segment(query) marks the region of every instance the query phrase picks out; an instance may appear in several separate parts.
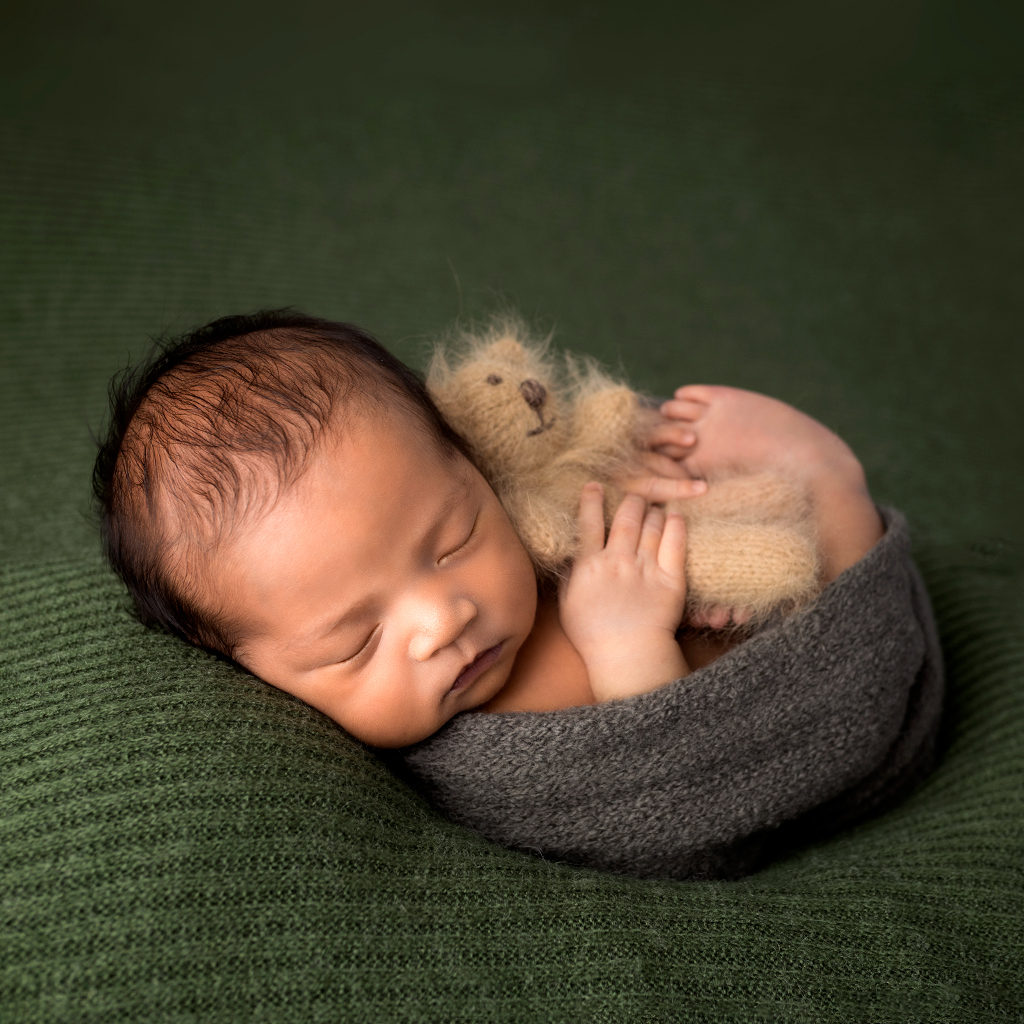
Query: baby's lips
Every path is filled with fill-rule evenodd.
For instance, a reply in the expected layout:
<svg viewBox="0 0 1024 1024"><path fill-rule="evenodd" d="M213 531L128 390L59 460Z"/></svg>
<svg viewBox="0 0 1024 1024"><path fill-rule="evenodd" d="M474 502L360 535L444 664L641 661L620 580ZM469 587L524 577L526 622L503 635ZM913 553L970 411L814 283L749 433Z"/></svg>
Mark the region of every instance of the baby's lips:
<svg viewBox="0 0 1024 1024"><path fill-rule="evenodd" d="M503 642L495 646L484 650L460 672L449 692L458 692L467 688L481 675L496 663L501 653Z"/></svg>

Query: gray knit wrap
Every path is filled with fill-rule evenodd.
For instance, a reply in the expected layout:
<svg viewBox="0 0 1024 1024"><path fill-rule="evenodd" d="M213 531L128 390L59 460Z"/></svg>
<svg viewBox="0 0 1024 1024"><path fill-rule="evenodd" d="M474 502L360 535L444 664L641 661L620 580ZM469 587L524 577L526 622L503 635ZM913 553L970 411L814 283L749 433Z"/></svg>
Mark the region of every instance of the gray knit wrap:
<svg viewBox="0 0 1024 1024"><path fill-rule="evenodd" d="M943 663L928 595L911 559L908 528L902 513L882 508L887 534L864 558L834 581L811 606L750 638L707 667L656 691L619 701L552 712L463 713L426 740L399 753L418 786L451 818L503 845L538 852L547 858L648 878L715 878L740 876L797 844L828 834L901 799L931 767L943 696Z"/></svg>

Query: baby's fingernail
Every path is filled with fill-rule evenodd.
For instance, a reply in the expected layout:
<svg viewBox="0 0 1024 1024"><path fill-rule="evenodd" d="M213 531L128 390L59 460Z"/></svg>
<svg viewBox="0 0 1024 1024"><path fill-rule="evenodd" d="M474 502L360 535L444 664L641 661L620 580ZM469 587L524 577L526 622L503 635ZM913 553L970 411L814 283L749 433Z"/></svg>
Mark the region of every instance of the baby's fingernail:
<svg viewBox="0 0 1024 1024"><path fill-rule="evenodd" d="M702 480L695 480L691 482L691 493L697 494L704 493L707 489L707 483Z"/></svg>
<svg viewBox="0 0 1024 1024"><path fill-rule="evenodd" d="M681 439L681 443L688 445L694 444L696 441L696 435L692 433L687 433L682 435Z"/></svg>

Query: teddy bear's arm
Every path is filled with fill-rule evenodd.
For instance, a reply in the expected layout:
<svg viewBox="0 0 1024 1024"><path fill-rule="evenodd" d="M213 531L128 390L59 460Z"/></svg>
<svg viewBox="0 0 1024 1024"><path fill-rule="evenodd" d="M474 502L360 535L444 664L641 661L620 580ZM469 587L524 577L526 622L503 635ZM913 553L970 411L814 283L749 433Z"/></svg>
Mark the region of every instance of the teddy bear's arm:
<svg viewBox="0 0 1024 1024"><path fill-rule="evenodd" d="M563 500L548 492L507 487L498 492L499 499L539 572L548 575L560 575L575 552L577 541L576 517Z"/></svg>
<svg viewBox="0 0 1024 1024"><path fill-rule="evenodd" d="M585 393L578 398L573 413L573 426L571 442L559 461L590 467L596 473L607 475L610 467L618 465L635 455L638 431L638 395L624 385L612 385L596 391Z"/></svg>

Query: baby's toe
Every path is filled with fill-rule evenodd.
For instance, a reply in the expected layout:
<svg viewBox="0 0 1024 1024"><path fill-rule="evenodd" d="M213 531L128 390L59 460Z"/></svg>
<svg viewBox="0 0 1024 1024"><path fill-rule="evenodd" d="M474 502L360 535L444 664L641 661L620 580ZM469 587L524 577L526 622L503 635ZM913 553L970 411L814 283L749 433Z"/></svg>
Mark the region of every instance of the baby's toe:
<svg viewBox="0 0 1024 1024"><path fill-rule="evenodd" d="M712 629L719 630L725 628L729 623L732 616L732 609L726 606L717 606L709 611L707 617L708 624Z"/></svg>
<svg viewBox="0 0 1024 1024"><path fill-rule="evenodd" d="M716 399L722 390L719 386L696 384L698 385L686 385L679 388L674 392L674 397L678 400L682 400L707 405Z"/></svg>
<svg viewBox="0 0 1024 1024"><path fill-rule="evenodd" d="M660 450L674 458L680 457L671 454L667 449L671 448L687 454L697 440L696 435L689 427L677 422L663 422L652 428L646 439L648 447Z"/></svg>
<svg viewBox="0 0 1024 1024"><path fill-rule="evenodd" d="M666 417L687 422L697 422L707 411L707 404L702 402L678 397L678 392L677 397L667 401L661 406L661 411Z"/></svg>

